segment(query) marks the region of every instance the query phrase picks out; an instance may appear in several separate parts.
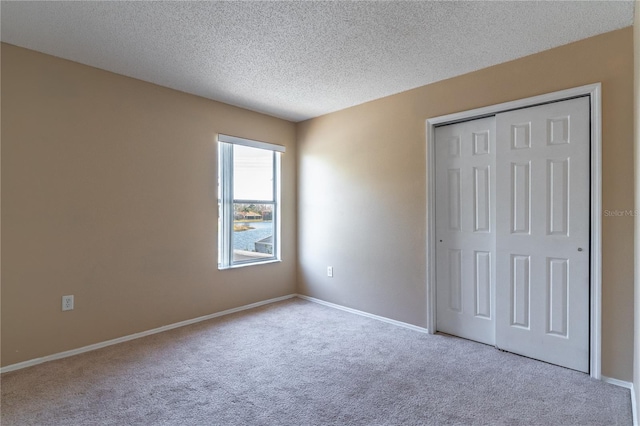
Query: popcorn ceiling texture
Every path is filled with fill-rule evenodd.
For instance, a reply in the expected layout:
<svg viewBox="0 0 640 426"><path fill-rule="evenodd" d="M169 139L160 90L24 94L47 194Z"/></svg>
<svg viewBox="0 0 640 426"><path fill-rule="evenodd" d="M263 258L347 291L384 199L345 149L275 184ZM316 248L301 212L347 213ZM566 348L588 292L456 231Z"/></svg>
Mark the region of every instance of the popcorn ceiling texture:
<svg viewBox="0 0 640 426"><path fill-rule="evenodd" d="M143 2L3 2L1 6L1 35L2 41L186 92L294 121L300 121L551 48L584 38L633 25L633 1L553 2L512 1L508 2Z"/></svg>

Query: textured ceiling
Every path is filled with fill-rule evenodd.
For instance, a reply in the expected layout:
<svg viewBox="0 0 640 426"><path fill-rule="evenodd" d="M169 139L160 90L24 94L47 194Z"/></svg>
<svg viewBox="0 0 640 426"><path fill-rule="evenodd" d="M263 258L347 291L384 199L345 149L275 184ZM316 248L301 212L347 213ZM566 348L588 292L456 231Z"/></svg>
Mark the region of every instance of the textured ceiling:
<svg viewBox="0 0 640 426"><path fill-rule="evenodd" d="M0 8L2 41L154 83L294 121L306 119L527 55L594 35L633 25L633 1L503 2L327 2L304 1L282 2L141 2L134 1L28 2L2 2Z"/></svg>

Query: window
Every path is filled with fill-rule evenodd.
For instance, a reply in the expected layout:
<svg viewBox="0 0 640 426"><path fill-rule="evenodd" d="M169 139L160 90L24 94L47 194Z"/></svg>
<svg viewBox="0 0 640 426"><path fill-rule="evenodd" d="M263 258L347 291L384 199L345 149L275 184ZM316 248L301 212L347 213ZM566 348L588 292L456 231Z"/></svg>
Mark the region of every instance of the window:
<svg viewBox="0 0 640 426"><path fill-rule="evenodd" d="M218 268L223 269L232 267L280 260L280 154L286 150L282 146L224 135L218 135L218 206L219 210L218 229Z"/></svg>

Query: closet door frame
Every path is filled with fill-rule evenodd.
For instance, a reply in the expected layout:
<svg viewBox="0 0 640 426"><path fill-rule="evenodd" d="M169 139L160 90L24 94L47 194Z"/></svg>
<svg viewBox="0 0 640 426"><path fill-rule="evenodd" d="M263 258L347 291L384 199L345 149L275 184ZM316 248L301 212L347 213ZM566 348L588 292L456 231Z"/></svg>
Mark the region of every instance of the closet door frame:
<svg viewBox="0 0 640 426"><path fill-rule="evenodd" d="M590 332L589 371L592 378L601 379L601 300L602 296L601 263L602 186L601 135L601 82L579 87L457 113L426 119L426 161L427 169L426 178L427 200L426 212L427 237L426 246L426 288L427 302L426 323L429 334L436 333L436 270L435 175L435 130L437 126L491 116L504 112L585 96L589 96L590 104L590 235Z"/></svg>

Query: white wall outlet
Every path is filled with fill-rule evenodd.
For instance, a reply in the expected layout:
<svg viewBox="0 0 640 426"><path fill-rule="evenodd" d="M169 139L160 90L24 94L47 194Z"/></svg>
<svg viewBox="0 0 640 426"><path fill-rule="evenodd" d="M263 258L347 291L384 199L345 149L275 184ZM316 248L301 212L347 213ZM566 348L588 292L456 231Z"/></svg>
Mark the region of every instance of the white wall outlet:
<svg viewBox="0 0 640 426"><path fill-rule="evenodd" d="M74 308L74 296L72 295L65 295L67 296L62 296L62 311L66 311L73 310Z"/></svg>
<svg viewBox="0 0 640 426"><path fill-rule="evenodd" d="M329 277L333 277L333 268L332 266L328 266L327 269L327 276Z"/></svg>

